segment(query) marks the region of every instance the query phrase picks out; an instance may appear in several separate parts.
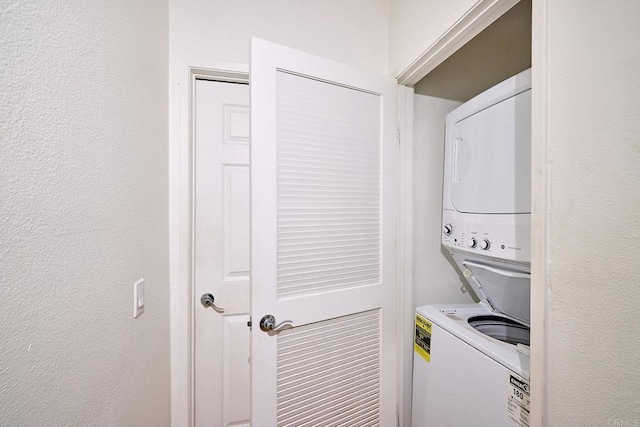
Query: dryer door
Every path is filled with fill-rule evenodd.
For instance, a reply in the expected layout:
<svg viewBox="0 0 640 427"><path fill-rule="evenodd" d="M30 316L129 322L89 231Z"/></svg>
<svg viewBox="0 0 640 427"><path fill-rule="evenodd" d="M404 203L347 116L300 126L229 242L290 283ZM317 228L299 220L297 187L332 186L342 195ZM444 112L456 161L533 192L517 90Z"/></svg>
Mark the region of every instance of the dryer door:
<svg viewBox="0 0 640 427"><path fill-rule="evenodd" d="M531 91L527 90L478 112L454 124L451 130L451 168L451 202L457 211L466 213L489 214L509 214L530 213L530 177L531 107Z"/></svg>

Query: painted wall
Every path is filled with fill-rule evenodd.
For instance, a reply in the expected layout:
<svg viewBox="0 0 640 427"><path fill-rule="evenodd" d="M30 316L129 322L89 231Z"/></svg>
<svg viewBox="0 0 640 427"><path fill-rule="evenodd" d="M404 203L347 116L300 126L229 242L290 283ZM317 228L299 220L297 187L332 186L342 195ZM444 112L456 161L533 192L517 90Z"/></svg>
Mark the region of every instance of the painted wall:
<svg viewBox="0 0 640 427"><path fill-rule="evenodd" d="M546 1L534 3L534 85L539 84L542 97L534 99L534 124L541 123L544 133L534 135L534 191L544 202L533 204L537 224L547 227L539 231L534 245L545 246L546 261L532 283L537 301L548 299L546 350L548 400L546 425L578 425L631 426L640 424L640 330L638 316L640 297L637 274L640 257L640 98L640 3L635 0L620 0L613 2L590 2L587 8L580 0ZM534 365L537 370L541 355L536 351Z"/></svg>
<svg viewBox="0 0 640 427"><path fill-rule="evenodd" d="M250 37L256 37L382 73L387 72L388 32L388 0L351 0L347 2L336 0L319 1L305 0L274 0L270 1L230 0L170 0L170 36L171 62L175 65L175 58L186 57L249 64Z"/></svg>
<svg viewBox="0 0 640 427"><path fill-rule="evenodd" d="M409 0L394 0L389 2L389 75L396 76L405 69L475 4L478 0L464 0L450 1L428 0L419 1Z"/></svg>
<svg viewBox="0 0 640 427"><path fill-rule="evenodd" d="M0 3L0 188L0 410L0 426L170 425L168 221L167 92L168 6L164 1L109 1L40 2L17 1ZM142 277L146 280L146 312L138 319L133 318L133 282Z"/></svg>

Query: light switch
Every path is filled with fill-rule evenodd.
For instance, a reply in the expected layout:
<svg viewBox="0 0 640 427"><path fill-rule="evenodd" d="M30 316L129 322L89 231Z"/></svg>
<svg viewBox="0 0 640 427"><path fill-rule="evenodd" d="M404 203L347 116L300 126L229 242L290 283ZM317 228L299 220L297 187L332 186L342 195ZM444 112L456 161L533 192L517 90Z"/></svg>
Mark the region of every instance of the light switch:
<svg viewBox="0 0 640 427"><path fill-rule="evenodd" d="M139 317L144 311L144 279L140 279L140 280L134 283L134 318Z"/></svg>

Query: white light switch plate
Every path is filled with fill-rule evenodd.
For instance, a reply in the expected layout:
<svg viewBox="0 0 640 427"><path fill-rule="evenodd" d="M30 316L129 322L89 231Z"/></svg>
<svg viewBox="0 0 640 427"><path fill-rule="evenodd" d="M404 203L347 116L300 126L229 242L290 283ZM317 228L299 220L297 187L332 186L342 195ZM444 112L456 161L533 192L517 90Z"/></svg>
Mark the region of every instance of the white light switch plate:
<svg viewBox="0 0 640 427"><path fill-rule="evenodd" d="M138 318L144 311L144 279L140 279L140 280L134 283L134 318Z"/></svg>

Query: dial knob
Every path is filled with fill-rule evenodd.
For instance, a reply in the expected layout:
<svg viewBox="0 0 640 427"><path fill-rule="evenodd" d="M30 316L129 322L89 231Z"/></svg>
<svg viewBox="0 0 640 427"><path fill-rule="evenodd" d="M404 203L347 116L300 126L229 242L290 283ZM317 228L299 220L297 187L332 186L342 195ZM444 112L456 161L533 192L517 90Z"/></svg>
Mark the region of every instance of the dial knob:
<svg viewBox="0 0 640 427"><path fill-rule="evenodd" d="M446 236L448 236L452 234L452 232L453 228L451 224L446 224L443 231Z"/></svg>
<svg viewBox="0 0 640 427"><path fill-rule="evenodd" d="M475 238L471 238L468 242L468 247L471 248L475 248L477 246L477 242Z"/></svg>
<svg viewBox="0 0 640 427"><path fill-rule="evenodd" d="M480 242L480 248L483 250L487 250L489 249L491 244L489 240L485 239Z"/></svg>

